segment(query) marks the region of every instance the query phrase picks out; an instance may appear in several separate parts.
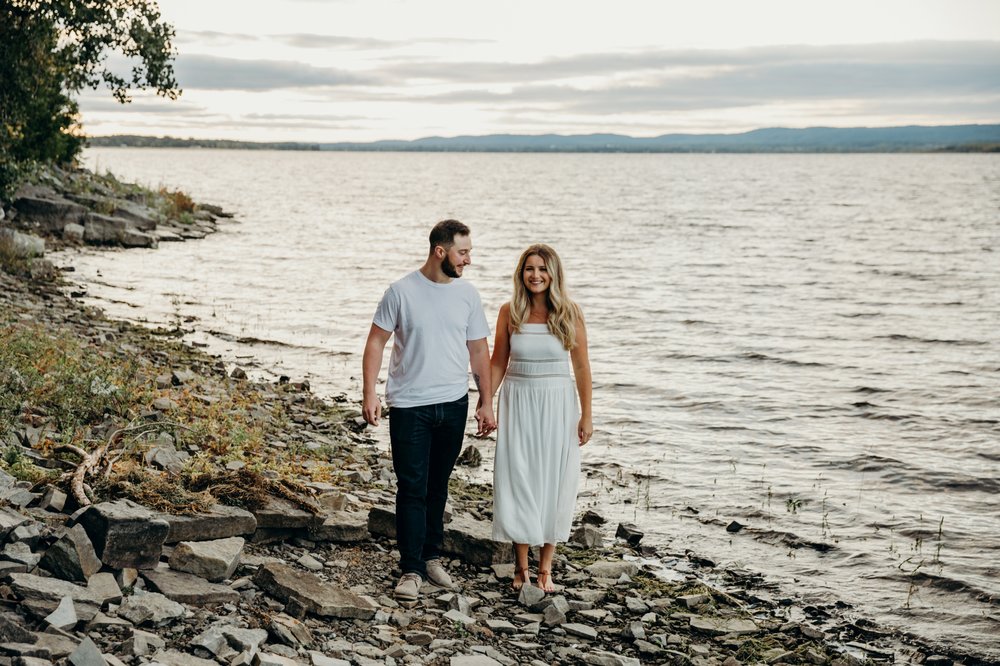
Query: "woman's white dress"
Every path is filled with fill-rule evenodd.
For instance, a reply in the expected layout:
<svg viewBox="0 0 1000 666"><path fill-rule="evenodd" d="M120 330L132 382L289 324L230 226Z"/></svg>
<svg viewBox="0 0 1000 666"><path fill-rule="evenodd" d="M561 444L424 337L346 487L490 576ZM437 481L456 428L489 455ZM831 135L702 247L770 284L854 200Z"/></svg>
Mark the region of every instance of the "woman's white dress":
<svg viewBox="0 0 1000 666"><path fill-rule="evenodd" d="M580 452L577 432L579 413L574 381L571 375L568 353L556 337L549 332L546 324L523 324L521 332L511 334L509 363L500 393L498 413L498 432L494 471L493 535L494 540L535 545L563 542L568 539L575 507L580 473Z"/></svg>

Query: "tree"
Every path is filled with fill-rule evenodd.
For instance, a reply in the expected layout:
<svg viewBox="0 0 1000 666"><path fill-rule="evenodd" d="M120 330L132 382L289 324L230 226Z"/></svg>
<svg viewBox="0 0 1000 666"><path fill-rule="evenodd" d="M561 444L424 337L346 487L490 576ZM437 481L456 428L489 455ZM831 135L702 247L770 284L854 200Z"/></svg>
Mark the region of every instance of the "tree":
<svg viewBox="0 0 1000 666"><path fill-rule="evenodd" d="M174 28L162 20L155 0L0 0L0 200L9 196L26 166L39 162L68 162L77 156L84 143L79 133L78 107L72 96L87 88L98 88L104 83L119 102L129 103L131 90L152 89L159 95L175 100L180 93L172 69ZM116 54L116 61L108 62L111 54Z"/></svg>

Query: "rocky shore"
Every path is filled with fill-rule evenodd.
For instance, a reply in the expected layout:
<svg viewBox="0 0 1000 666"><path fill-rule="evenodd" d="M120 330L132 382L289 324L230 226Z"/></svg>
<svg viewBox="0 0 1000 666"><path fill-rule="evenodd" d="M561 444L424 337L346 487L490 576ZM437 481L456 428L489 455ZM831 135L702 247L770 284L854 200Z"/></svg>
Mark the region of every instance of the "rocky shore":
<svg viewBox="0 0 1000 666"><path fill-rule="evenodd" d="M656 553L634 524L609 524L595 511L581 512L571 542L559 547L554 569L560 591L547 595L531 585L514 592L510 546L490 541L491 488L453 480L445 545L456 590L425 586L417 606L403 609L391 597L396 571L392 463L366 433L357 408L345 396L326 402L311 394L308 383L284 377L274 383L250 382L241 368L177 342L178 331L140 328L81 305L59 277L71 267L54 267L41 256L45 249L75 243L154 247L158 242L194 240L214 231L228 216L216 207L195 204L179 193L153 193L89 173L52 171L20 192L0 224L0 664L74 664L252 665L487 664L693 664L697 665L909 663L946 666L962 656L936 652L855 617L842 605L812 605L787 597L752 573L722 569L698 553ZM471 439L461 461L476 465L476 441Z"/></svg>

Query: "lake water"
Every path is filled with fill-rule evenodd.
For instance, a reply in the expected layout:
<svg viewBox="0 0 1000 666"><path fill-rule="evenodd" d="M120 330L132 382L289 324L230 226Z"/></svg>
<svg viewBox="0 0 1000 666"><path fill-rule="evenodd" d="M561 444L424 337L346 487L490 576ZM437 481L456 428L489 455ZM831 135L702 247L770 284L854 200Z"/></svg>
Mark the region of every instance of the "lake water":
<svg viewBox="0 0 1000 666"><path fill-rule="evenodd" d="M430 225L450 216L473 228L473 265L464 273L481 291L490 321L510 293L510 274L523 247L546 241L561 252L571 290L588 319L595 389L595 437L584 450L586 479L580 501L645 528L647 541L671 552L692 551L757 572L806 600L844 599L861 615L990 659L1000 657L1000 155L623 155L327 153L144 149L90 149L86 166L150 185L168 185L236 212L239 219L203 241L164 244L156 251L85 253L72 259L93 300L115 316L160 323L188 318L189 338L261 374L268 369L310 380L316 392L360 398L360 353L375 305L388 283L422 263ZM736 535L724 531L732 519L747 526Z"/></svg>

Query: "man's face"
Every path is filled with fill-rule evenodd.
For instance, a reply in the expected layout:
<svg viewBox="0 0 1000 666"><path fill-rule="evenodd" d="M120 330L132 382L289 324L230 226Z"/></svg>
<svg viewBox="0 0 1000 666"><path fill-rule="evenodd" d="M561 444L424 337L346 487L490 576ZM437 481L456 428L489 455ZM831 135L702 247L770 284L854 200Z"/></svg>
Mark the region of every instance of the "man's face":
<svg viewBox="0 0 1000 666"><path fill-rule="evenodd" d="M460 278L465 266L471 264L471 255L472 245L470 236L455 235L453 244L444 254L441 265L443 271L448 277L455 278ZM438 246L443 250L445 248Z"/></svg>

